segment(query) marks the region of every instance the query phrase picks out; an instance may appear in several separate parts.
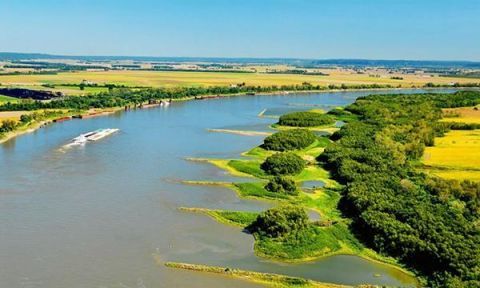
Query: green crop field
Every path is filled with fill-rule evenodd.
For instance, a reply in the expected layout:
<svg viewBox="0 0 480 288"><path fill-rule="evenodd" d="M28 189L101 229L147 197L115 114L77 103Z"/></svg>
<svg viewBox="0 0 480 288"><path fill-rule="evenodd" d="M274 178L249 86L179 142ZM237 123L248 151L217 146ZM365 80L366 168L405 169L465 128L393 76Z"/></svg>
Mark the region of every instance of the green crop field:
<svg viewBox="0 0 480 288"><path fill-rule="evenodd" d="M15 102L18 100L15 98L7 96L1 95L0 96L0 106L2 103L11 102Z"/></svg>

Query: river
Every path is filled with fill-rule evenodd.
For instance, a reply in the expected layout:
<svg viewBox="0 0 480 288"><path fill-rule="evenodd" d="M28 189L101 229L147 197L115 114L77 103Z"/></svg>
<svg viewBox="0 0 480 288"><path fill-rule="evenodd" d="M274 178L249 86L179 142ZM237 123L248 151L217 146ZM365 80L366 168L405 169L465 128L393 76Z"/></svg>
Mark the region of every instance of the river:
<svg viewBox="0 0 480 288"><path fill-rule="evenodd" d="M213 275L169 269L155 263L154 254L163 260L215 265L300 276L326 282L345 284L367 283L406 286L413 285L413 280L397 270L353 256L336 256L305 264L287 265L264 261L253 254L253 238L236 228L222 225L202 215L178 211L180 206L257 211L265 209L269 206L262 202L239 199L234 192L222 187L184 185L178 180L208 180L235 181L239 180L208 164L185 161L186 157L240 157L240 153L261 143L263 137L210 132L208 129L237 129L263 131L276 119L257 115L267 108L265 115L276 115L290 110L334 107L351 103L359 96L374 92L352 92L265 96L244 96L174 103L167 108L155 108L122 112L104 117L56 123L8 141L0 146L0 287L34 287L89 287L109 288L124 287L257 287L253 284ZM121 129L115 135L81 147L61 148L71 139L85 132L107 127Z"/></svg>

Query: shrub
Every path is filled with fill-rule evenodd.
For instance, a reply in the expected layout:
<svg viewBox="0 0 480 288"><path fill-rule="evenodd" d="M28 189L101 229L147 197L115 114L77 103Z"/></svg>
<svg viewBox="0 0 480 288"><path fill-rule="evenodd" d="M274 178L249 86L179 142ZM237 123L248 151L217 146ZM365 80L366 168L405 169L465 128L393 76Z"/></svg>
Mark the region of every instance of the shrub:
<svg viewBox="0 0 480 288"><path fill-rule="evenodd" d="M294 195L298 195L298 191L295 183L292 179L280 176L276 176L269 181L265 187L266 190L272 192L285 194Z"/></svg>
<svg viewBox="0 0 480 288"><path fill-rule="evenodd" d="M291 130L282 131L278 132L265 138L264 143L262 147L267 150L281 151L285 151L305 148L312 144L316 139L316 135L312 132L308 130L304 129L295 129Z"/></svg>
<svg viewBox="0 0 480 288"><path fill-rule="evenodd" d="M278 153L268 157L266 159L261 165L261 169L265 171L267 174L274 175L295 175L301 172L305 167L305 162L302 158L295 154L290 152L286 152L282 153Z"/></svg>
<svg viewBox="0 0 480 288"><path fill-rule="evenodd" d="M16 122L12 120L10 120L6 119L8 120L3 120L1 125L0 128L0 132L8 132L13 131L16 127Z"/></svg>
<svg viewBox="0 0 480 288"><path fill-rule="evenodd" d="M252 233L257 233L260 235L275 238L283 236L287 234L305 229L308 225L308 216L303 208L291 205L286 205L273 208L263 212L257 216L256 220L246 227L247 230Z"/></svg>
<svg viewBox="0 0 480 288"><path fill-rule="evenodd" d="M26 114L22 114L20 117L20 121L23 123L28 123L32 121L33 121L33 117L30 115Z"/></svg>
<svg viewBox="0 0 480 288"><path fill-rule="evenodd" d="M278 124L285 126L304 127L310 127L334 124L335 120L332 116L326 114L322 114L314 112L295 112L289 113L284 115L280 117Z"/></svg>

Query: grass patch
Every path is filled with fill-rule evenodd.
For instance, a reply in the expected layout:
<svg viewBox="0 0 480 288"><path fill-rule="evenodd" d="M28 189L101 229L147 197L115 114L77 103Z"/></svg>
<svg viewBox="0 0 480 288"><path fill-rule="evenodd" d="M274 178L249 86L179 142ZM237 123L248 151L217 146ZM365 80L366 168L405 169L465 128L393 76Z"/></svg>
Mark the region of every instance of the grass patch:
<svg viewBox="0 0 480 288"><path fill-rule="evenodd" d="M335 125L321 125L323 126L306 127L302 127L302 129L307 129L314 132L326 132L330 134L331 134L339 130L339 128L334 126ZM278 124L274 124L270 125L270 128L281 131L285 130L298 129L298 127L287 126L283 126Z"/></svg>
<svg viewBox="0 0 480 288"><path fill-rule="evenodd" d="M303 193L303 195L294 200L296 204L312 209L316 211L320 214L322 221L336 221L345 220L341 216L341 212L337 209L340 198L340 194L334 190L328 189L318 189L313 193Z"/></svg>
<svg viewBox="0 0 480 288"><path fill-rule="evenodd" d="M320 180L329 180L329 172L317 165L309 165L298 175L294 177L293 178L297 181L301 181ZM327 183L332 181L326 181Z"/></svg>
<svg viewBox="0 0 480 288"><path fill-rule="evenodd" d="M241 177L254 177L252 174L245 172L242 171L242 167L244 171L251 171L246 167L250 166L254 166L250 164L242 165L242 163L236 163L239 162L246 162L248 161L236 160L213 159L203 158L187 158L186 160L190 161L199 162L204 162L209 163L221 169L225 170L231 174L231 175ZM259 166L261 164L258 164L258 169L260 169ZM233 161L233 167L231 164Z"/></svg>
<svg viewBox="0 0 480 288"><path fill-rule="evenodd" d="M13 103L18 102L18 99L17 98L1 95L0 96L0 105L4 103L11 102L9 103Z"/></svg>
<svg viewBox="0 0 480 288"><path fill-rule="evenodd" d="M206 215L221 223L235 226L244 227L248 225L254 221L259 214L255 212L239 211L215 210L211 209L199 208L191 208L181 207L180 210L183 211L198 213L201 213Z"/></svg>
<svg viewBox="0 0 480 288"><path fill-rule="evenodd" d="M254 248L257 254L269 259L285 262L299 262L310 261L322 257L340 254L362 255L364 247L353 235L349 230L346 224L342 223L338 223L327 227L320 227L313 224L309 225L308 228L287 235L279 238L257 237Z"/></svg>
<svg viewBox="0 0 480 288"><path fill-rule="evenodd" d="M272 200L289 199L289 195L267 191L264 187L267 184L263 182L248 182L246 183L234 183L233 186L235 190L237 190L240 196L248 198L248 197L253 198L262 198Z"/></svg>
<svg viewBox="0 0 480 288"><path fill-rule="evenodd" d="M254 249L257 254L266 258L290 262L291 261L295 262L300 260L303 261L329 255L341 249L341 245L330 231L330 228L322 228L311 225L309 227L296 233L292 233L280 238L260 237L256 238Z"/></svg>
<svg viewBox="0 0 480 288"><path fill-rule="evenodd" d="M264 149L260 146L259 146L241 154L244 156L246 156L263 160L269 156L275 153L274 151L269 151L265 149Z"/></svg>
<svg viewBox="0 0 480 288"><path fill-rule="evenodd" d="M228 162L228 166L239 172L243 174L247 174L255 177L262 178L266 178L268 177L265 173L260 167L261 163L260 161L250 160L231 160L229 161Z"/></svg>

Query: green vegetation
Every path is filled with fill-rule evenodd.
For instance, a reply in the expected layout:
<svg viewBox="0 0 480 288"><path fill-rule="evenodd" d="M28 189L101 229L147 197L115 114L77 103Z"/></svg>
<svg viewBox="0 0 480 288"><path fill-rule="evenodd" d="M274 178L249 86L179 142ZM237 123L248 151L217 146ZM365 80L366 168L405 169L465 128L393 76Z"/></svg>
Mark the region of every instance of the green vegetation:
<svg viewBox="0 0 480 288"><path fill-rule="evenodd" d="M358 116L357 115L345 110L342 108L336 108L327 112L327 115L331 115L331 116L335 117L336 120L347 122L358 120Z"/></svg>
<svg viewBox="0 0 480 288"><path fill-rule="evenodd" d="M269 191L264 188L265 184L262 182L247 182L245 183L237 183L233 184L235 188L242 197L276 200L281 199L288 199L288 195L283 193L273 192Z"/></svg>
<svg viewBox="0 0 480 288"><path fill-rule="evenodd" d="M198 208L191 208L181 207L180 210L190 212L198 213L202 213L207 215L211 217L217 221L221 223L237 226L245 227L251 223L257 218L258 214L254 212L238 211L214 210L210 209Z"/></svg>
<svg viewBox="0 0 480 288"><path fill-rule="evenodd" d="M398 258L429 280L429 287L480 287L480 263L479 198L480 192L478 185L463 184L455 186L455 189L446 189L451 183L438 178L432 180L416 170L415 165L423 153L425 147L434 145L434 136L443 135L445 126L436 124L441 117L441 108L474 106L480 103L480 92L458 92L453 94L387 95L374 95L360 98L345 109L357 115L360 120L351 122L331 137L337 142L328 146L319 159L324 162L336 180L345 184L342 193L341 205L343 212L353 220L352 228L364 243L378 251Z"/></svg>
<svg viewBox="0 0 480 288"><path fill-rule="evenodd" d="M12 131L17 127L17 123L15 121L7 119L8 120L3 120L0 127L0 135L4 133L6 133Z"/></svg>
<svg viewBox="0 0 480 288"><path fill-rule="evenodd" d="M293 129L291 130L286 130L278 132L269 136L265 138L262 147L267 150L281 151L281 152L285 151L301 149L305 148L312 144L317 138L315 134L309 130L303 129Z"/></svg>
<svg viewBox="0 0 480 288"><path fill-rule="evenodd" d="M299 259L305 261L312 260L319 257L323 257L338 254L353 254L367 256L367 254L362 254L364 249L362 245L351 233L345 225L340 224L324 227L320 227L313 224L309 224L300 229L291 233L276 237L270 237L259 234L255 234L255 250L257 254L267 258L290 262L297 262Z"/></svg>
<svg viewBox="0 0 480 288"><path fill-rule="evenodd" d="M53 110L47 110L42 112L34 112L30 114L25 114L20 116L20 121L16 121L8 119L2 121L0 127L0 139L5 136L6 133L12 132L19 129L24 129L33 124L37 124L42 121L49 120L61 116L67 115L72 112L68 112Z"/></svg>
<svg viewBox="0 0 480 288"><path fill-rule="evenodd" d="M0 106L0 111L21 111L25 110L29 111L43 109L69 109L86 110L92 108L102 108L121 107L129 105L138 105L152 100L202 98L203 96L216 95L227 95L244 94L267 93L279 91L309 91L316 88L309 85L304 85L260 86L247 86L243 85L237 86L221 86L199 87L152 88L119 88L123 84L108 84L108 91L102 92L96 94L86 95L82 97L70 96L46 102L38 101L23 101L19 103L8 103Z"/></svg>
<svg viewBox="0 0 480 288"><path fill-rule="evenodd" d="M278 124L283 126L306 127L314 127L318 126L331 125L335 122L335 118L327 114L323 114L315 112L292 112L294 113L289 113L281 116L279 120Z"/></svg>
<svg viewBox="0 0 480 288"><path fill-rule="evenodd" d="M12 97L1 95L0 96L0 105L4 103L8 103L7 102L13 103L17 101L17 99Z"/></svg>
<svg viewBox="0 0 480 288"><path fill-rule="evenodd" d="M480 184L470 181L451 181L427 176L418 170L425 148L435 144L435 137L442 136L451 129L472 129L477 128L466 125L453 125L440 122L443 108L474 106L480 104L480 92L458 92L453 94L385 95L374 95L359 98L354 104L331 113L329 117L348 117L348 123L330 137L334 142L328 144L323 153L318 150L319 144L317 140L306 148L277 154L258 147L243 155L250 156L251 160L231 160L227 166L234 170L241 168L243 172L262 179L268 179L271 184L261 182L233 184L241 196L269 199L281 204L262 213L246 227L255 236L255 251L257 255L271 259L292 262L310 260L327 255L342 254L352 254L393 264L399 264L384 254L398 259L423 278L429 287L479 287L480 239L479 227L480 195ZM326 188L291 195L275 192L268 186L280 186L281 181L268 175L281 175L286 172L293 174L291 181L320 180L327 182ZM318 160L340 184L328 179L329 174L317 166L315 161L303 162L302 169L295 168L298 159L306 158L313 155L318 156ZM322 220L310 222L303 209L311 209L319 212ZM288 160L284 159L286 154L295 156ZM259 166L265 173L259 173ZM376 252L365 247L372 247Z"/></svg>
<svg viewBox="0 0 480 288"><path fill-rule="evenodd" d="M312 210L320 214L320 220L313 222L308 221L307 225L302 229L297 229L278 237L272 237L255 232L255 244L254 248L256 255L273 260L287 262L294 262L309 261L321 257L338 254L352 254L371 259L396 265L393 259L384 257L366 248L359 242L348 228L349 220L342 217L341 213L337 208L341 196L336 189L338 185L335 181L328 179L329 174L315 162L315 158L323 151L323 147L329 143L328 139L321 137L308 147L294 152L300 158L312 158L298 175L291 176L289 185L311 180L320 180L326 183L327 188L310 190L306 192L297 189L295 194L280 193L267 190L269 182L281 182L273 179L277 178L264 173L260 168L261 163L274 154L258 146L243 154L251 159L233 160L207 160L219 167L227 170L234 175L248 175L261 179L268 179L268 182L263 181L231 184L219 183L235 190L240 197L271 201L276 204L298 207L299 209ZM243 212L232 211L235 215L232 219L229 215L224 217L218 213L204 213L220 222L245 227L250 225L241 225L235 218L242 218ZM283 215L280 211L277 215Z"/></svg>
<svg viewBox="0 0 480 288"><path fill-rule="evenodd" d="M264 178L267 176L260 166L261 166L261 162L255 161L230 160L228 163L228 166L234 169L239 172L255 176L255 177Z"/></svg>
<svg viewBox="0 0 480 288"><path fill-rule="evenodd" d="M480 129L480 123L471 123L453 122L441 122L437 124L440 126L444 126L442 129L446 130L444 131L453 130L471 130Z"/></svg>
<svg viewBox="0 0 480 288"><path fill-rule="evenodd" d="M284 236L290 234L294 234L304 229L308 226L308 216L303 208L289 205L272 208L262 213L247 227L248 231L257 235L257 237L266 237L275 238Z"/></svg>
<svg viewBox="0 0 480 288"><path fill-rule="evenodd" d="M281 153L277 153L271 156L267 157L261 165L261 169L270 175L295 175L300 173L305 167L305 161L300 157L296 154L289 152L285 152Z"/></svg>
<svg viewBox="0 0 480 288"><path fill-rule="evenodd" d="M266 190L271 192L284 194L293 195L298 195L298 191L295 183L292 179L285 177L279 176L275 176L277 177L274 177L269 181L265 187Z"/></svg>

